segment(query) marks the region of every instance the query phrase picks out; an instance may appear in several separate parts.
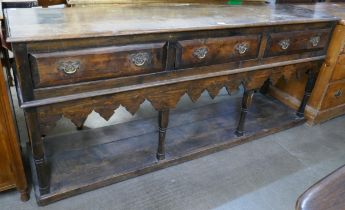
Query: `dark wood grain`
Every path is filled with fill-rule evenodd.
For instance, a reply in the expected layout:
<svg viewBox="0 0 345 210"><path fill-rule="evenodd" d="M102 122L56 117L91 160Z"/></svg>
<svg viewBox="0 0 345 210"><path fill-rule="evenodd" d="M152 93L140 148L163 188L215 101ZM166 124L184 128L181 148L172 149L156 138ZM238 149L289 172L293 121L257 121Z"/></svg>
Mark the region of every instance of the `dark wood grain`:
<svg viewBox="0 0 345 210"><path fill-rule="evenodd" d="M41 87L68 84L74 84L78 82L104 79L107 78L122 77L134 75L146 74L163 71L165 67L166 50L164 48L165 43L153 43L151 44L121 46L117 46L102 48L97 48L69 51L65 51L54 53L50 53L30 54L31 58L30 60L34 77L35 87ZM72 74L67 74L58 68L65 62L77 62L80 66L76 72ZM141 66L136 66L131 59L138 53L146 53L148 56L148 61Z"/></svg>
<svg viewBox="0 0 345 210"><path fill-rule="evenodd" d="M45 133L55 126L55 123L63 116L69 119L78 127L82 125L92 111L99 113L104 119L108 120L117 108L121 105L127 109L133 116L137 111L146 98L157 111L171 109L175 108L181 97L186 93L194 102L198 100L202 93L207 90L211 98L215 98L223 87L227 89L229 93L236 91L241 84L248 90L259 89L269 77L275 82L280 78L284 78L288 80L301 74L296 68L283 68L279 69L268 69L259 71L245 72L232 75L216 77L206 79L183 82L176 84L161 85L159 88L151 87L133 91L128 91L111 95L92 97L92 100L89 98L72 101L68 101L47 106L42 106L37 109L41 128Z"/></svg>
<svg viewBox="0 0 345 210"><path fill-rule="evenodd" d="M345 209L345 202L344 198L345 194L345 167L342 166L321 180L311 187L299 197L296 206L296 210L340 210Z"/></svg>
<svg viewBox="0 0 345 210"><path fill-rule="evenodd" d="M39 183L39 191L42 195L43 194L49 193L50 189L49 171L46 159L45 154L44 144L42 134L40 133L39 124L37 116L37 113L35 109L30 109L25 112L25 116L28 128L29 135L30 141L30 147L32 151L35 172L37 176L37 179Z"/></svg>
<svg viewBox="0 0 345 210"><path fill-rule="evenodd" d="M326 30L310 30L291 32L275 33L269 34L268 45L265 56L274 56L288 54L296 54L302 51L310 51L324 49L328 44L329 39L331 30L324 29ZM288 49L283 49L280 43L284 40L288 40L289 44ZM312 45L311 40L314 37L318 37L320 42L315 46Z"/></svg>
<svg viewBox="0 0 345 210"><path fill-rule="evenodd" d="M231 37L211 38L207 39L187 40L179 41L177 44L177 49L176 68L184 68L209 65L215 64L228 63L232 61L246 60L256 58L258 53L258 49L260 45L260 35L249 35L247 36L235 36ZM195 54L196 50L205 49L207 50L205 57L200 59ZM238 49L240 46L248 48L241 54Z"/></svg>

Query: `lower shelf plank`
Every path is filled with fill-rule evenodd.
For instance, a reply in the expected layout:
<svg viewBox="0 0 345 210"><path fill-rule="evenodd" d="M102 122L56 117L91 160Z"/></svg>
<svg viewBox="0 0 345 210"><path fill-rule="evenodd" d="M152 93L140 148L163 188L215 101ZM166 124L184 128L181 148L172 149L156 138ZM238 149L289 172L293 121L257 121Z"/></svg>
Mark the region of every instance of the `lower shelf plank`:
<svg viewBox="0 0 345 210"><path fill-rule="evenodd" d="M246 121L246 134L242 137L236 137L234 133L239 116L241 97L233 97L218 103L206 105L195 109L171 112L170 121L166 138L166 159L162 161L157 161L156 152L158 141L158 129L157 118L144 119L91 130L80 131L75 133L48 137L45 141L46 152L51 174L50 180L51 189L49 194L40 195L38 190L35 190L37 199L39 205L45 205L78 194L144 174L150 172L190 160L265 136L304 123L304 119L297 118L294 111L276 100L256 93Z"/></svg>

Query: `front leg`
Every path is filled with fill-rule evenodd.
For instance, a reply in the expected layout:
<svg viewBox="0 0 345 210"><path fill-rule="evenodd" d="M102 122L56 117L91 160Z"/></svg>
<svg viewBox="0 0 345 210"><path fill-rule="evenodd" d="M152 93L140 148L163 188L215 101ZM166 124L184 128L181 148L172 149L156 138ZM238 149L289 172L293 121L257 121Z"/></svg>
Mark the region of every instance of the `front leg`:
<svg viewBox="0 0 345 210"><path fill-rule="evenodd" d="M157 151L157 155L156 155L158 160L164 160L165 158L165 141L166 131L168 126L169 118L169 109L166 110L160 111L159 112L159 117L158 121L159 127L159 142Z"/></svg>
<svg viewBox="0 0 345 210"><path fill-rule="evenodd" d="M316 75L314 71L315 70L309 70L307 74L308 74L308 79L305 88L305 90L303 98L299 108L296 114L298 117L303 118L304 116L305 109L309 98L310 98L311 94L315 84L316 79Z"/></svg>
<svg viewBox="0 0 345 210"><path fill-rule="evenodd" d="M244 92L242 100L241 111L240 117L237 128L235 132L235 134L239 137L244 135L244 127L245 121L249 107L250 107L255 90L249 90Z"/></svg>
<svg viewBox="0 0 345 210"><path fill-rule="evenodd" d="M29 110L25 110L25 114L27 126L31 144L31 149L34 165L34 169L37 176L38 185L41 195L49 193L50 189L50 184L47 161L45 157L44 146L43 138L40 132L39 120L38 119L36 109L31 109Z"/></svg>

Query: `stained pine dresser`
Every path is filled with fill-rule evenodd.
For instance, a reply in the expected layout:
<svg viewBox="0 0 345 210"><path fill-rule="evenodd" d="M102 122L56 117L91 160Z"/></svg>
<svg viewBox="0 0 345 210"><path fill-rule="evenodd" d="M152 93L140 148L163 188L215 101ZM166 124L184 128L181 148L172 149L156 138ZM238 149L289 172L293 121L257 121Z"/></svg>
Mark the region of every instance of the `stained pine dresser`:
<svg viewBox="0 0 345 210"><path fill-rule="evenodd" d="M24 109L31 145L31 164L36 195L38 204L43 205L80 193L169 166L243 143L305 122L304 109L313 86L316 73L324 59L337 18L320 14L315 15L312 11L288 5L258 6L235 6L184 4L170 5L144 5L95 7L75 7L63 9L26 9L6 10L8 42L12 44L16 65L15 75L20 106ZM50 136L49 132L62 117L70 119L77 127L81 127L91 112L95 111L108 120L121 105L134 115L145 100L149 101L158 112L158 119L146 119L104 128L80 131L67 135ZM256 93L260 89L264 94L268 83L276 83L280 77L287 81L302 74L309 74L304 96L297 113L268 96ZM241 86L244 90L243 99L178 113L174 108L182 96L187 94L194 103L206 89L213 99L224 86L230 94ZM254 95L254 107L250 106Z"/></svg>
<svg viewBox="0 0 345 210"><path fill-rule="evenodd" d="M338 17L342 19L338 24L334 31L326 59L321 69L312 94L307 107L306 114L308 119L308 123L312 125L324 122L335 117L343 115L345 112L345 3L316 3L318 4L304 5L298 5L301 7L313 10L315 14L324 13ZM270 93L279 100L293 108L297 108L303 96L304 86L306 83L306 77L302 77L298 79L292 80L288 83L283 81L279 81L276 86L271 88Z"/></svg>

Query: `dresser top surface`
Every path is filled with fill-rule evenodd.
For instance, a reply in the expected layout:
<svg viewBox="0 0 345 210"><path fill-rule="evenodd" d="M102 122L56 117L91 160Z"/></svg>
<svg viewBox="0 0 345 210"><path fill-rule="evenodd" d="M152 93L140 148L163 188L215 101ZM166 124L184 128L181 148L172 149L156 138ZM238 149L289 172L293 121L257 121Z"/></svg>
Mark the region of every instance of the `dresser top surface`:
<svg viewBox="0 0 345 210"><path fill-rule="evenodd" d="M166 5L156 5L109 6L61 8L49 8L9 9L5 10L5 17L7 22L8 42L21 42L66 39L83 38L156 33L201 30L234 28L260 26L320 22L336 20L335 17L319 13L315 14L313 11L303 8L290 5L252 5L240 6L188 4L170 4Z"/></svg>
<svg viewBox="0 0 345 210"><path fill-rule="evenodd" d="M329 14L330 15L335 16L344 20L345 20L345 3L316 3L318 4L300 5L298 6L309 9L315 11L315 13Z"/></svg>

